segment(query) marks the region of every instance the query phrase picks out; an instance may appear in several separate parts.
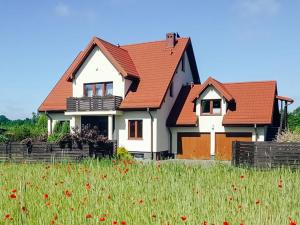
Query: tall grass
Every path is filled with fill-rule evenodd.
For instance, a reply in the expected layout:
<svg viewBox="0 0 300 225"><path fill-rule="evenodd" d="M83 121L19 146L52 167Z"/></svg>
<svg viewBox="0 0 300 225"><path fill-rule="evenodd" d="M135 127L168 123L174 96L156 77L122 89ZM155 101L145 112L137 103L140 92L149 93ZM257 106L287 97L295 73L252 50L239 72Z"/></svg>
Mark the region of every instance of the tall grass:
<svg viewBox="0 0 300 225"><path fill-rule="evenodd" d="M300 175L298 171L293 172L287 169L264 171L249 170L222 165L218 165L204 168L198 165L187 165L180 163L149 163L145 164L122 162L115 163L108 161L87 161L80 164L0 164L0 224L64 224L68 225L77 224L111 224L115 221L121 224L145 225L152 224L205 224L223 224L226 220L229 224L262 225L281 225L290 224L289 217L293 220L299 219L300 211Z"/></svg>

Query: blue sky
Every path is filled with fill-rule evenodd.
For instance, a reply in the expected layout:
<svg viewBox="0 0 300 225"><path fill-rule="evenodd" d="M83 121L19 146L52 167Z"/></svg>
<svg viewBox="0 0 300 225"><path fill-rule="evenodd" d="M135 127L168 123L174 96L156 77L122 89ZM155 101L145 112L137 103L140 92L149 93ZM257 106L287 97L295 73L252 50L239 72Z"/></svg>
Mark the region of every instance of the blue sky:
<svg viewBox="0 0 300 225"><path fill-rule="evenodd" d="M294 0L213 0L207 1L197 0L193 1L161 0L141 0L71 1L67 0L61 1L32 1L0 0L0 80L1 84L0 93L0 114L4 114L12 119L29 117L38 107L80 50L84 48L94 35L116 44L123 44L164 39L166 32L177 32L182 36L191 36L201 80L205 80L208 76L212 76L222 82L258 80L278 80L279 94L290 96L296 100L293 107L299 106L300 96L299 88L300 80L300 31L299 27L300 15L300 1Z"/></svg>

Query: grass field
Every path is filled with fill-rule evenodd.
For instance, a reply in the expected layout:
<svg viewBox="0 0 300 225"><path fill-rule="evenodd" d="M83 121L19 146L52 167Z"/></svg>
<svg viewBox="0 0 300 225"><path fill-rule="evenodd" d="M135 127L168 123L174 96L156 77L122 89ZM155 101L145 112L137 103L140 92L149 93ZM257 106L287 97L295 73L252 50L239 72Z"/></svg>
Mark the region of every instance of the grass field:
<svg viewBox="0 0 300 225"><path fill-rule="evenodd" d="M222 225L227 223L231 225L289 225L300 218L300 172L294 172L287 170L258 171L235 168L229 166L219 165L204 168L200 166L175 163L149 163L145 164L137 163L101 161L102 162L89 161L79 164L0 164L0 224L61 224L65 225L86 224L130 224L134 225L167 224L207 224Z"/></svg>

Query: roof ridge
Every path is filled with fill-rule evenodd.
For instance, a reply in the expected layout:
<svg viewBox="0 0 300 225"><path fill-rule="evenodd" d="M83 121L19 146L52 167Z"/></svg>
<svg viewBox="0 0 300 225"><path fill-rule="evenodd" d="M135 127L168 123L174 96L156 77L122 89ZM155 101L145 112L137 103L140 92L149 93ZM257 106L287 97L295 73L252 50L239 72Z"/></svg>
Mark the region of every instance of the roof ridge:
<svg viewBox="0 0 300 225"><path fill-rule="evenodd" d="M163 39L162 40L152 41L148 41L139 43L135 43L122 45L119 47L123 48L122 47L132 46L139 45L148 44L160 42L164 42L167 40ZM177 38L176 40L190 39L190 37L179 37L181 38Z"/></svg>
<svg viewBox="0 0 300 225"><path fill-rule="evenodd" d="M99 41L104 42L114 47L122 50L127 52L128 54L128 51L127 50L122 48L120 45L118 46L109 42L98 37L96 37Z"/></svg>
<svg viewBox="0 0 300 225"><path fill-rule="evenodd" d="M224 85L229 84L238 84L253 83L272 83L270 82L275 83L278 81L274 80L264 80L262 81L247 81L233 82L225 82L221 84L226 84Z"/></svg>

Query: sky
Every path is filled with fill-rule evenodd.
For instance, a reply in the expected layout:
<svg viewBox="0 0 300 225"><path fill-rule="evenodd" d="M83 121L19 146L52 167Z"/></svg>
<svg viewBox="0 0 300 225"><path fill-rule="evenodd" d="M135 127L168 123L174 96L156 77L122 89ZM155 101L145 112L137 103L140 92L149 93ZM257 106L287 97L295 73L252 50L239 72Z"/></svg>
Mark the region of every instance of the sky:
<svg viewBox="0 0 300 225"><path fill-rule="evenodd" d="M167 32L177 32L184 37L191 37L200 77L203 82L209 75L222 82L269 80L277 80L279 94L291 97L296 100L291 109L300 105L300 93L299 89L300 81L300 0L294 0L156 0L66 0L58 1L54 0L34 1L0 0L0 113L11 119L22 119L26 117L31 117L32 112L36 112L39 106L79 52L85 48L92 37L97 36L114 44L126 44L164 39Z"/></svg>

